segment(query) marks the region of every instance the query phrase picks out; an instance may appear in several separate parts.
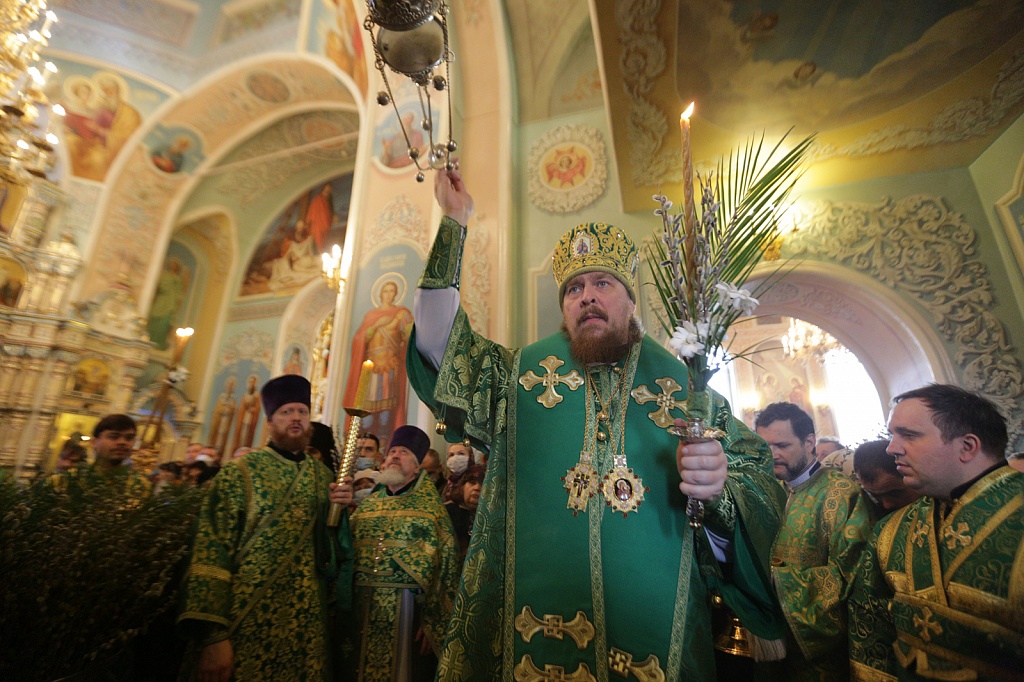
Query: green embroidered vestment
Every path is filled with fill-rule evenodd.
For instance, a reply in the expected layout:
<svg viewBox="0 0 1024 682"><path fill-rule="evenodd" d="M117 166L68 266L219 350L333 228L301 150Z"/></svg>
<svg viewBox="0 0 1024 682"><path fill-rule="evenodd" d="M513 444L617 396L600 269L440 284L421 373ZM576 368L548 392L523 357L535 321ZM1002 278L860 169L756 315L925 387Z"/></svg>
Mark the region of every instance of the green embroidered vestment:
<svg viewBox="0 0 1024 682"><path fill-rule="evenodd" d="M434 485L424 471L412 487L402 495L389 496L382 484L361 503L352 517L355 550L354 615L359 633L358 682L383 682L392 680L397 667L398 635L403 590L416 591L416 607L425 633L437 648L443 643L459 573L458 551L450 520Z"/></svg>
<svg viewBox="0 0 1024 682"><path fill-rule="evenodd" d="M324 523L331 472L321 462L309 457L297 464L264 447L226 465L211 482L208 494L201 508L191 562L185 585L185 602L178 620L183 631L199 647L229 638L234 650L234 680L294 681L329 679L325 587L323 578L317 567L315 543L326 534Z"/></svg>
<svg viewBox="0 0 1024 682"><path fill-rule="evenodd" d="M864 548L871 528L871 514L857 483L836 470L822 466L806 481L791 491L786 507L785 520L772 548L772 577L790 632L787 663L789 675L795 679L816 679L839 680L848 678L848 662L846 600L854 570Z"/></svg>
<svg viewBox="0 0 1024 682"><path fill-rule="evenodd" d="M850 647L853 679L866 681L939 679L944 680L1021 680L1024 667L1024 475L1004 465L976 481L963 496L950 505L925 496L879 522L858 568L850 597Z"/></svg>
<svg viewBox="0 0 1024 682"><path fill-rule="evenodd" d="M694 533L688 524L675 461L678 439L665 431L672 419L686 415L686 367L649 338L636 345L617 369L608 366L585 369L574 361L561 333L514 352L476 334L460 308L438 372L417 354L414 333L408 356L409 377L419 396L446 425L450 443L468 437L491 452L469 550L439 668L441 680L488 680L541 679L562 674L568 679L607 681L610 674L656 679L658 669L670 679L711 679L714 675L708 592L716 589L757 635L775 639L784 633L767 581L771 542L779 525L784 494L771 473L771 457L766 445L732 416L722 396L713 395L708 421L727 433L722 442L730 463L725 495L708 510L707 528L732 540L733 557L724 576L703 530ZM642 480L643 500L635 512L613 511L599 492L574 514L563 477L580 461L581 451L589 452L600 480L613 467L615 455L626 455L629 469ZM419 286L442 289L453 280L461 226L445 218ZM609 421L597 419L601 407L608 407Z"/></svg>

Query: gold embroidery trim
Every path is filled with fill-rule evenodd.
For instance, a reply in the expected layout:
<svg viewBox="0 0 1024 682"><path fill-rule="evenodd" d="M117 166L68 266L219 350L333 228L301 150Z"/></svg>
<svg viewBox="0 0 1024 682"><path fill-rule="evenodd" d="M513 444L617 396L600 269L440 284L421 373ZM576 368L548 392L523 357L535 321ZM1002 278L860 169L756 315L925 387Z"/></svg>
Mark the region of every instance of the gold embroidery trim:
<svg viewBox="0 0 1024 682"><path fill-rule="evenodd" d="M577 611L575 616L570 622L565 622L562 616L557 614L544 614L543 618L538 618L532 611L531 607L525 606L522 611L515 619L515 627L522 637L523 641L528 643L536 633L541 632L545 638L562 640L564 635L570 636L576 644L579 650L585 650L595 633L595 629L582 611Z"/></svg>
<svg viewBox="0 0 1024 682"><path fill-rule="evenodd" d="M667 428L673 425L674 419L670 413L670 409L678 409L682 410L686 403L682 401L675 400L673 396L676 392L681 391L683 387L670 377L664 377L654 381L663 390L661 394L656 395L644 384L632 390L630 394L640 406L652 401L656 402L658 409L649 413L648 417L661 428Z"/></svg>
<svg viewBox="0 0 1024 682"><path fill-rule="evenodd" d="M514 667L514 679L518 682L546 682L550 680L560 682L597 682L586 663L581 663L574 673L567 674L562 666L545 665L543 670L539 669L533 662L530 655L525 655L521 661Z"/></svg>
<svg viewBox="0 0 1024 682"><path fill-rule="evenodd" d="M649 655L642 663L635 663L631 654L613 646L609 651L608 660L609 670L619 676L625 678L631 673L641 682L664 682L666 678L658 659L655 655Z"/></svg>
<svg viewBox="0 0 1024 682"><path fill-rule="evenodd" d="M233 576L229 571L213 566L202 564L195 564L190 567L190 573L197 576L206 577L231 583Z"/></svg>
<svg viewBox="0 0 1024 682"><path fill-rule="evenodd" d="M561 402L564 398L555 391L560 384L566 385L570 390L574 391L584 384L584 378L574 369L565 375L560 375L555 371L565 363L554 355L550 355L538 364L548 372L543 376L538 376L533 370L529 370L519 378L519 382L527 391L531 391L537 384L542 384L545 388L541 395L537 397L537 402L549 409Z"/></svg>

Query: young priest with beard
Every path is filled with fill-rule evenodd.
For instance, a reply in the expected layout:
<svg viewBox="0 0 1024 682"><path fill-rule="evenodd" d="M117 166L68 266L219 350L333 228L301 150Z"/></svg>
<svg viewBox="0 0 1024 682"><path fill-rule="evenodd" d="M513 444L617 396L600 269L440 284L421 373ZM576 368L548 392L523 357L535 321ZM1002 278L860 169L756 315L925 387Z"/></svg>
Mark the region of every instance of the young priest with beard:
<svg viewBox="0 0 1024 682"><path fill-rule="evenodd" d="M331 677L326 625L325 578L317 568L324 563L315 550L318 538L326 537L325 520L331 471L320 462L304 453L310 439L310 383L299 375L285 375L269 381L260 392L267 420L269 444L227 464L212 482L200 513L179 627L190 639L195 655L185 664L193 667L200 682L226 682L230 680L327 680ZM351 486L338 486L334 494L343 505L351 501Z"/></svg>
<svg viewBox="0 0 1024 682"><path fill-rule="evenodd" d="M407 361L409 377L419 396L446 425L448 442L467 439L490 454L472 537L439 669L439 679L536 679L557 674L568 679L605 679L609 673L646 679L713 679L715 675L709 593L718 591L753 633L773 640L784 632L774 613L767 573L770 548L781 518L782 492L771 476L771 457L764 443L732 416L724 399L713 394L708 421L726 434L720 440L684 445L666 428L685 423L688 369L644 333L636 313L638 249L622 230L605 223L586 223L569 230L555 247L552 264L563 317L563 331L519 350L509 350L475 333L459 303L460 265L473 202L458 171L437 171L434 192L445 215L416 293L416 321ZM704 525L695 531L687 516L687 495L705 504Z"/></svg>

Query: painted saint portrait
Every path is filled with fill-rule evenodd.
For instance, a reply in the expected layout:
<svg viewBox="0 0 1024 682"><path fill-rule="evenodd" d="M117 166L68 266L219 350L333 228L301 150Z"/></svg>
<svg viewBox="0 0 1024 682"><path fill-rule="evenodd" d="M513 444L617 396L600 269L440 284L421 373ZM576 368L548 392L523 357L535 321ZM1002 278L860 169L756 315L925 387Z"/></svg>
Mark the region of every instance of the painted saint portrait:
<svg viewBox="0 0 1024 682"><path fill-rule="evenodd" d="M132 103L132 92L124 78L118 74L108 71L97 71L91 78L80 75L69 76L63 83L63 105L66 112L64 119L66 147L73 174L78 177L102 182L109 167L128 139L141 124L142 116Z"/></svg>
<svg viewBox="0 0 1024 682"><path fill-rule="evenodd" d="M156 169L166 174L176 174L182 172L192 172L203 160L201 137L193 131L181 126L176 126L169 128L158 126L146 137L144 143L151 162Z"/></svg>
<svg viewBox="0 0 1024 682"><path fill-rule="evenodd" d="M350 75L360 91L366 93L368 86L368 79L365 55L363 23L355 11L352 0L323 0L323 3L332 14L331 18L322 21L321 29L323 33L323 54L341 69Z"/></svg>
<svg viewBox="0 0 1024 682"><path fill-rule="evenodd" d="M292 295L320 274L322 267L321 254L331 249L332 244L344 244L352 176L347 174L314 187L296 198L271 224L264 236L253 252L239 294L245 296L263 294Z"/></svg>
<svg viewBox="0 0 1024 682"><path fill-rule="evenodd" d="M285 353L285 361L282 367L281 374L289 374L305 376L305 364L303 360L303 349L296 344L292 344Z"/></svg>
<svg viewBox="0 0 1024 682"><path fill-rule="evenodd" d="M11 258L0 258L0 305L12 308L16 307L25 287L27 276L24 266Z"/></svg>
<svg viewBox="0 0 1024 682"><path fill-rule="evenodd" d="M182 322L182 312L189 293L194 276L195 259L191 252L176 242L172 242L168 249L168 256L158 280L147 323L147 329L152 343L160 350L167 350L171 345L173 332Z"/></svg>
<svg viewBox="0 0 1024 682"><path fill-rule="evenodd" d="M363 426L383 439L396 428L405 424L407 407L407 378L405 366L406 349L413 323L412 312L401 304L407 290L407 283L399 273L391 272L379 277L373 288L372 298L375 307L367 312L352 339L350 364L342 406L354 407L360 380L366 381L367 390L365 404L358 406L371 412ZM368 377L362 378L365 360L373 361L373 366Z"/></svg>
<svg viewBox="0 0 1024 682"><path fill-rule="evenodd" d="M107 364L98 358L85 358L71 372L68 389L73 392L96 396L104 396L107 392L110 375L110 370Z"/></svg>

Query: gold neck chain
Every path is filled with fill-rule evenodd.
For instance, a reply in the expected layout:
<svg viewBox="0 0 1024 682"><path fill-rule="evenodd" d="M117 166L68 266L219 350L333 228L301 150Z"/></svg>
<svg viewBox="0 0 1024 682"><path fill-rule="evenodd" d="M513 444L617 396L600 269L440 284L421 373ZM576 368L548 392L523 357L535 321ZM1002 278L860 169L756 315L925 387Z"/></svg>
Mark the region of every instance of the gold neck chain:
<svg viewBox="0 0 1024 682"><path fill-rule="evenodd" d="M623 386L626 372L625 369L620 368L618 381L606 400L603 397L598 387L598 382L594 379L589 370L585 371L586 377L592 388L601 408L597 415L598 421L609 421L609 416L608 411L615 396Z"/></svg>

